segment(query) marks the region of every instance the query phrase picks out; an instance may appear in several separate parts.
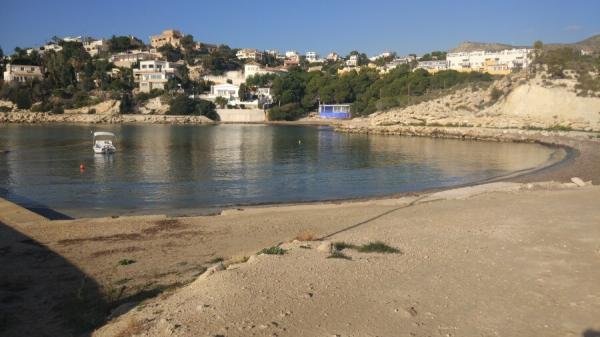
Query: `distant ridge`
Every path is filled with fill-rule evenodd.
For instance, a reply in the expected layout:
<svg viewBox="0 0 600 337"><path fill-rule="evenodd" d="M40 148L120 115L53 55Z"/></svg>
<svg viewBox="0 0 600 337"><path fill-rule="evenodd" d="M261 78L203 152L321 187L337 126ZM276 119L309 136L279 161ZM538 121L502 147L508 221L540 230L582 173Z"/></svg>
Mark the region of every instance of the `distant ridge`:
<svg viewBox="0 0 600 337"><path fill-rule="evenodd" d="M469 52L482 50L489 51L497 51L515 48L531 48L531 46L514 46L509 44L476 42L467 41L461 43L455 48L450 50L450 52ZM581 50L582 49L600 53L600 34L598 34L578 42L568 44L552 43L544 44L546 48L553 49L563 47L569 47Z"/></svg>

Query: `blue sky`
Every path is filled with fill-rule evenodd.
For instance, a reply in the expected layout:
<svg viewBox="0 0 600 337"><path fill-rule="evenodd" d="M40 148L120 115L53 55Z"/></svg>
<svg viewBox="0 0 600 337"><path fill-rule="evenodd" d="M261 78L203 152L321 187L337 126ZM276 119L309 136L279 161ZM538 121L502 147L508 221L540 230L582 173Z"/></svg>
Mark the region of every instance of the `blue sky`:
<svg viewBox="0 0 600 337"><path fill-rule="evenodd" d="M3 0L1 8L3 14L0 23L0 45L6 53L12 52L15 46L28 47L42 44L53 36L79 35L101 37L132 34L148 42L149 36L168 28L176 28L195 37L199 41L228 44L232 47L254 47L262 49L296 50L302 52L314 50L324 54L333 50L345 54L352 50L359 50L371 55L387 50L405 54L449 49L466 40L518 44L529 44L538 39L547 42L575 42L600 32L600 0L524 0L482 1L466 0L442 1L403 1L381 0L374 1L328 0L277 1L271 0L249 1L240 0L218 1L181 1L131 0L77 1L73 0L27 1Z"/></svg>

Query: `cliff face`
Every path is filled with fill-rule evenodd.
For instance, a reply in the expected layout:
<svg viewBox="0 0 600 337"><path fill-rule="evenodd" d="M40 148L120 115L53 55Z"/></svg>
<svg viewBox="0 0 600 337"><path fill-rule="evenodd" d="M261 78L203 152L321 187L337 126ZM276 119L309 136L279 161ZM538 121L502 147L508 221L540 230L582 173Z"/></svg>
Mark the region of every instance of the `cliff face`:
<svg viewBox="0 0 600 337"><path fill-rule="evenodd" d="M575 80L564 80L551 82L539 79L526 80L521 78L511 78L507 77L494 83L486 90L463 89L444 97L405 108L376 113L367 118L370 125L375 126L395 125L432 126L458 126L504 128L545 129L557 128L590 131L600 131L600 97L579 97L574 90Z"/></svg>

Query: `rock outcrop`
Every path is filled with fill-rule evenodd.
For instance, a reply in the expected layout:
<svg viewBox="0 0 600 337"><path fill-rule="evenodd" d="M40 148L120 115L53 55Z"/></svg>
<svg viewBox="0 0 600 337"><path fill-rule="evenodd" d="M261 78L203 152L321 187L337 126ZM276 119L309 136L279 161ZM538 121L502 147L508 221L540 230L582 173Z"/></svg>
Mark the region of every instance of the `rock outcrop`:
<svg viewBox="0 0 600 337"><path fill-rule="evenodd" d="M161 97L156 97L150 99L142 104L138 109L138 113L146 115L148 114L159 115L166 115L169 110L169 105L162 102Z"/></svg>
<svg viewBox="0 0 600 337"><path fill-rule="evenodd" d="M64 112L66 114L87 114L110 115L118 115L120 112L120 101L112 99L110 99L91 106L89 106L73 109L65 109Z"/></svg>
<svg viewBox="0 0 600 337"><path fill-rule="evenodd" d="M372 126L389 126L393 125L426 126L509 128L534 129L569 129L587 131L600 131L600 97L580 97L574 92L575 80L561 80L551 84L543 83L538 79L527 81L523 79L506 77L501 80L494 82L487 90L466 88L440 98L404 108L375 113L367 119Z"/></svg>

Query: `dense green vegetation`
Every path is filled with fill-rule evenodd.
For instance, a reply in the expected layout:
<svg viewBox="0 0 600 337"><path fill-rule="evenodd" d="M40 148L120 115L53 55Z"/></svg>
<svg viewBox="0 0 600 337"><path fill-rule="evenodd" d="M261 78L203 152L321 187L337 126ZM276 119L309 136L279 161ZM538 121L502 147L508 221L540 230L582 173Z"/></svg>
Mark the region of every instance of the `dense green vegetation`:
<svg viewBox="0 0 600 337"><path fill-rule="evenodd" d="M120 99L120 113L134 113L136 105L156 96L164 94L163 90L133 95L137 86L134 80L132 68L119 68L108 61L108 54L91 57L85 50L81 42L66 42L56 38L56 42L63 48L59 52L47 51L42 55L34 51L28 55L24 49L16 48L8 62L15 64L43 66L45 78L24 83L4 83L0 81L0 99L10 100L20 109L30 109L37 112L61 113L66 109L78 108L95 104L107 99ZM192 81L189 76L187 67L181 67L177 78L170 80L165 89L173 95L185 95L202 93L210 88L210 83L202 80ZM145 47L142 41L134 37L114 36L109 41L109 51L112 53ZM164 47L160 49L171 62L192 54L193 37L187 35L182 42L182 48ZM201 114L215 119L214 108L204 100L190 107L184 104L177 107L172 111L181 111L185 114ZM226 52L228 58L235 57L235 52L223 45L214 55L205 54L201 57L219 58L220 53ZM229 67L220 63L215 65L216 69L227 69L239 67L239 63Z"/></svg>
<svg viewBox="0 0 600 337"><path fill-rule="evenodd" d="M314 72L306 72L297 68L290 71L287 75L275 78L272 89L277 106L270 110L269 117L274 120L289 120L297 118L307 112L315 109L320 102L330 104L351 103L353 116L367 115L379 110L383 110L395 107L409 105L430 92L443 90L465 83L476 85L481 82L492 82L492 75L479 73L462 73L450 70L437 73L433 75L421 69L412 72L408 65L402 65L384 75L380 75L377 71L365 68L358 72L354 71L343 75L333 75L328 73Z"/></svg>
<svg viewBox="0 0 600 337"><path fill-rule="evenodd" d="M202 115L214 120L218 119L215 108L216 108L215 104L212 102L204 100L195 100L183 95L180 95L173 98L170 102L170 108L169 115Z"/></svg>

